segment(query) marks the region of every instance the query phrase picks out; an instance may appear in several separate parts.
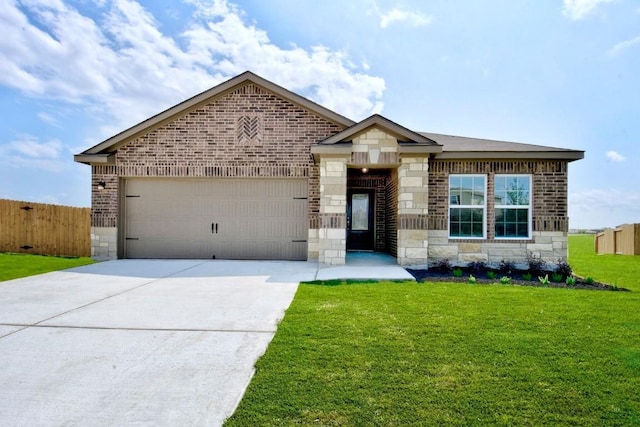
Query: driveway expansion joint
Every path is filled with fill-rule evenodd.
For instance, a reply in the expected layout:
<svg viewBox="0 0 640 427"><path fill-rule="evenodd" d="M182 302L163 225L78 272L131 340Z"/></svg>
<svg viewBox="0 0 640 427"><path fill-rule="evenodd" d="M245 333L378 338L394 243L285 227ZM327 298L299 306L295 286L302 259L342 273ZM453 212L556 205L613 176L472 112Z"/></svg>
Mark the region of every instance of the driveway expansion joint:
<svg viewBox="0 0 640 427"><path fill-rule="evenodd" d="M43 323L78 310L104 301L114 297L119 296L124 294L141 288L156 282L163 279L169 278L176 275L197 267L202 263L199 263L194 265L161 277L155 278L147 282L141 284L107 296L77 307L71 309L47 318L37 322L28 326L37 326Z"/></svg>
<svg viewBox="0 0 640 427"><path fill-rule="evenodd" d="M0 323L0 326L20 327L20 330L12 332L13 333L29 328L44 328L67 329L101 330L132 331L148 331L171 332L205 332L228 333L255 333L274 334L277 330L262 330L240 329L218 329L196 328L149 328L127 327L115 327L93 326L52 325L46 325L38 323L34 324L6 323ZM10 333L4 336L11 335Z"/></svg>

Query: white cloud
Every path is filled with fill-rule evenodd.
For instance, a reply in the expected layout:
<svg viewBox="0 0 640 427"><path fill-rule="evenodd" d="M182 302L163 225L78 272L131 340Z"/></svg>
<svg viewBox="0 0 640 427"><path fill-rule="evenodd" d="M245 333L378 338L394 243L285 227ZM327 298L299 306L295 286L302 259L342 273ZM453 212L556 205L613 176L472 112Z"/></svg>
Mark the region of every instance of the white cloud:
<svg viewBox="0 0 640 427"><path fill-rule="evenodd" d="M640 36L634 38L620 42L613 46L608 52L609 55L614 56L620 53L625 50L630 48L638 44L640 44Z"/></svg>
<svg viewBox="0 0 640 427"><path fill-rule="evenodd" d="M627 158L615 151L608 151L606 154L607 159L612 162L622 162L626 160L626 159Z"/></svg>
<svg viewBox="0 0 640 427"><path fill-rule="evenodd" d="M611 187L611 189L591 189L569 194L569 204L571 228L597 228L609 226L614 226L625 223L632 223L639 222L640 216L640 191L619 190Z"/></svg>
<svg viewBox="0 0 640 427"><path fill-rule="evenodd" d="M60 122L52 115L48 113L44 112L39 112L38 114L37 112L37 117L43 122L56 127L61 127Z"/></svg>
<svg viewBox="0 0 640 427"><path fill-rule="evenodd" d="M60 141L54 140L40 143L33 137L29 136L25 136L20 140L13 141L0 147L3 152L11 152L16 153L22 156L33 158L58 158L61 152L62 148Z"/></svg>
<svg viewBox="0 0 640 427"><path fill-rule="evenodd" d="M614 0L564 0L563 12L565 16L566 16L572 20L579 20L585 18L601 4L609 3Z"/></svg>
<svg viewBox="0 0 640 427"><path fill-rule="evenodd" d="M41 142L35 137L28 135L23 135L18 139L5 144L0 145L0 162L10 166L21 168L25 167L39 169L56 172L63 170L66 166L66 162L61 157L63 150L63 146L60 141L53 139L45 142Z"/></svg>
<svg viewBox="0 0 640 427"><path fill-rule="evenodd" d="M378 12L380 19L380 27L384 29L393 24L400 23L405 23L414 27L426 26L432 22L432 17L419 12L396 8L394 8L386 12Z"/></svg>
<svg viewBox="0 0 640 427"><path fill-rule="evenodd" d="M13 37L0 38L0 84L20 90L27 95L77 104L103 120L104 126L96 137L99 141L245 70L250 70L351 118L359 119L382 110L382 94L385 88L384 79L369 74L366 67L354 65L346 52L333 50L323 46L282 48L271 42L266 32L244 21L244 11L225 0L184 0L195 8L194 16L177 39L163 34L156 19L135 0L119 0L97 1L105 7L95 19L84 15L70 5L61 1L31 0L18 4L14 1L0 2L0 27Z"/></svg>

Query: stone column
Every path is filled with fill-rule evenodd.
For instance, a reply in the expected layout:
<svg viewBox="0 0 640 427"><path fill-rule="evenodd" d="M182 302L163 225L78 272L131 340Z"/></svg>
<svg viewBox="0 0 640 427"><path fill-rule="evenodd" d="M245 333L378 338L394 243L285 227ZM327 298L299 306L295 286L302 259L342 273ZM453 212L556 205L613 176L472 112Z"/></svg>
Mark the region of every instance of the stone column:
<svg viewBox="0 0 640 427"><path fill-rule="evenodd" d="M320 165L320 226L318 234L319 263L338 265L345 264L346 252L346 212L347 162L350 157L322 157Z"/></svg>
<svg viewBox="0 0 640 427"><path fill-rule="evenodd" d="M402 157L398 172L398 221L397 258L399 264L409 266L426 265L428 261L428 157Z"/></svg>

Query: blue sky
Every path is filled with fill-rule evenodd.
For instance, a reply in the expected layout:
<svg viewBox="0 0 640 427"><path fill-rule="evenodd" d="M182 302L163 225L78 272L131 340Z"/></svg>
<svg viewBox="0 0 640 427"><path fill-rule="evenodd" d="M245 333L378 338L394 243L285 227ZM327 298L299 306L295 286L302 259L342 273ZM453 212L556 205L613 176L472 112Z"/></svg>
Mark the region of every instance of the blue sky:
<svg viewBox="0 0 640 427"><path fill-rule="evenodd" d="M0 7L0 114L0 198L81 206L90 206L90 167L72 162L72 156L144 119L248 69L357 121L377 112L414 130L555 146L586 150L586 159L570 164L569 211L571 228L606 227L628 222L640 222L640 100L640 2L633 0L526 0L444 1L326 0L321 2L297 0L185 0L181 1L121 0L3 0Z"/></svg>

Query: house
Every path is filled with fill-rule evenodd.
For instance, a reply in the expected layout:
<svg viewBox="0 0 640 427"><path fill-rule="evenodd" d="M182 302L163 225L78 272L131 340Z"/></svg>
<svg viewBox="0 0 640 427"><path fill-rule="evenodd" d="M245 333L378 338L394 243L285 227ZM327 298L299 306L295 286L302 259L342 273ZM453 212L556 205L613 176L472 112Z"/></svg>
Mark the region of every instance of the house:
<svg viewBox="0 0 640 427"><path fill-rule="evenodd" d="M413 131L377 114L357 123L248 71L135 125L74 157L75 161L92 166L92 256L98 259L129 258L173 258L310 260L330 264L345 264L346 251L381 251L394 255L400 265L422 265L435 260L498 262L502 260L524 261L528 250L551 262L567 256L567 163L584 157L582 151Z"/></svg>

